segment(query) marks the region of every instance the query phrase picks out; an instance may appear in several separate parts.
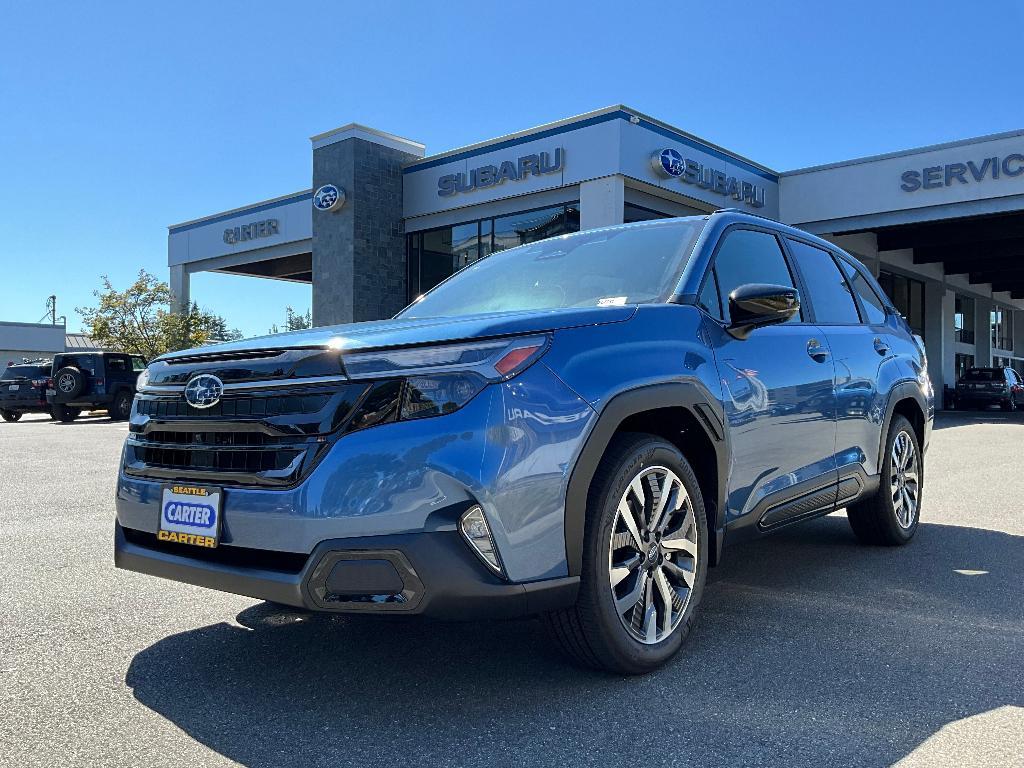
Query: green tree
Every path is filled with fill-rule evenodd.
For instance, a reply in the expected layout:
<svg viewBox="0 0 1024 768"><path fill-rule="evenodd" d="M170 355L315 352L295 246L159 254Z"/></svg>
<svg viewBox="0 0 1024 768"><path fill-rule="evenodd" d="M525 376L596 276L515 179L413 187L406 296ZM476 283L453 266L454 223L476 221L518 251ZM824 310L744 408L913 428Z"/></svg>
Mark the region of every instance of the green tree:
<svg viewBox="0 0 1024 768"><path fill-rule="evenodd" d="M311 312L309 309L304 315L296 313L293 307L287 305L286 310L286 316L283 331L290 331L303 330L312 328ZM282 329L275 323L269 328L268 333L275 334L282 332Z"/></svg>
<svg viewBox="0 0 1024 768"><path fill-rule="evenodd" d="M286 306L286 330L291 331L308 329L312 327L311 314L309 310L303 315L297 314L291 306Z"/></svg>
<svg viewBox="0 0 1024 768"><path fill-rule="evenodd" d="M123 291L117 291L106 274L102 276L102 288L93 292L98 301L97 306L77 308L87 332L100 346L143 356L150 360L165 352L203 345L213 340L215 334L226 329L226 322L218 316L200 309L194 301L184 312L174 313L170 311L171 293L168 285L144 270L140 270L137 279Z"/></svg>
<svg viewBox="0 0 1024 768"><path fill-rule="evenodd" d="M242 333L238 328L229 329L226 319L218 315L214 315L211 321L209 342L218 343L238 340L244 337Z"/></svg>

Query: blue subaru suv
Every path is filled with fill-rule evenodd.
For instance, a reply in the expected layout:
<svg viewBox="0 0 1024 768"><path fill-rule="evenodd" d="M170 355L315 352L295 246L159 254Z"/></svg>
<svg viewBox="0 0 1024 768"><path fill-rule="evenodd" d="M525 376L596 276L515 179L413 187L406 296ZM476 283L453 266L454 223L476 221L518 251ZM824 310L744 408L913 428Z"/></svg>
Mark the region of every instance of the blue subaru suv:
<svg viewBox="0 0 1024 768"><path fill-rule="evenodd" d="M328 327L167 354L150 364L139 381L116 490L115 564L123 568L316 611L466 618L543 614L566 651L579 662L624 674L656 669L677 651L696 620L708 569L721 561L724 546L845 507L855 536L872 545L908 543L918 525L934 402L922 345L861 264L829 242L759 217L725 210L706 216L661 220L580 232L491 254L440 284L391 320Z"/></svg>

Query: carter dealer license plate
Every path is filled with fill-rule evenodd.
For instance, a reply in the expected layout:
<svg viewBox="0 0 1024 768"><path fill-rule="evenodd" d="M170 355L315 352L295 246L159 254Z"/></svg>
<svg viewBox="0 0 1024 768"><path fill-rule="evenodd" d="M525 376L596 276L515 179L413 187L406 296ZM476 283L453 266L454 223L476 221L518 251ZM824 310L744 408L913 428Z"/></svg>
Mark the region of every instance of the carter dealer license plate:
<svg viewBox="0 0 1024 768"><path fill-rule="evenodd" d="M159 540L210 548L217 547L220 532L222 491L218 488L176 484L163 487L161 511L158 533Z"/></svg>

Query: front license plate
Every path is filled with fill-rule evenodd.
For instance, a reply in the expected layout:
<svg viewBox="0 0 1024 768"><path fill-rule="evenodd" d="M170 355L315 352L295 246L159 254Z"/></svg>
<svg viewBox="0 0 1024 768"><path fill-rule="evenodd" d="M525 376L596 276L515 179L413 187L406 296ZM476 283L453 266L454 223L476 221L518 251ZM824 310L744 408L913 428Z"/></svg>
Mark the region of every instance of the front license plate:
<svg viewBox="0 0 1024 768"><path fill-rule="evenodd" d="M218 543L221 524L222 490L218 488L178 484L163 487L161 511L158 533L158 540L179 543L208 548L215 548Z"/></svg>
<svg viewBox="0 0 1024 768"><path fill-rule="evenodd" d="M10 385L9 387L9 391L17 391L20 389L20 385Z"/></svg>

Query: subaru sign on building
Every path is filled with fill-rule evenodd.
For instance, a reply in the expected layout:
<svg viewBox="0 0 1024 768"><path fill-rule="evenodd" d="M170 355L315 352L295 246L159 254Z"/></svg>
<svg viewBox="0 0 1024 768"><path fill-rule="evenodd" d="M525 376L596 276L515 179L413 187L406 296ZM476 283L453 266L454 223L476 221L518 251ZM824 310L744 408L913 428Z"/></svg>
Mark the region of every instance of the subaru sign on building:
<svg viewBox="0 0 1024 768"><path fill-rule="evenodd" d="M950 383L965 366L1024 360L1024 273L1015 265L1024 252L1024 132L1018 131L782 173L626 106L618 105L431 155L419 142L353 123L312 137L312 177L309 189L170 226L168 260L177 305L188 302L190 274L210 270L312 284L313 323L321 325L389 317L456 270L495 251L573 231L667 216L691 216L731 207L801 227L834 240L868 264L926 344L933 382Z"/></svg>

